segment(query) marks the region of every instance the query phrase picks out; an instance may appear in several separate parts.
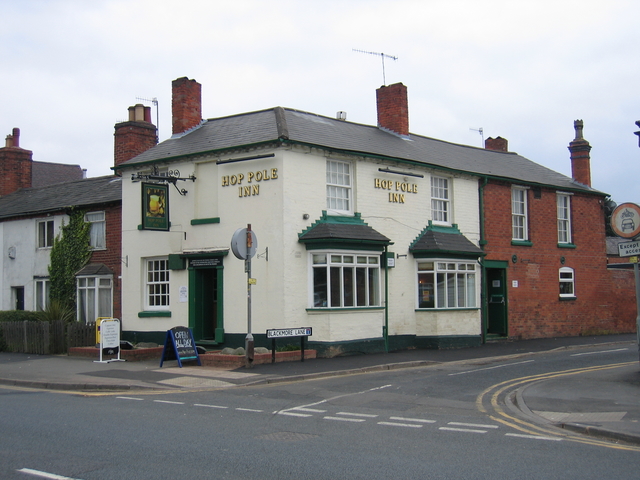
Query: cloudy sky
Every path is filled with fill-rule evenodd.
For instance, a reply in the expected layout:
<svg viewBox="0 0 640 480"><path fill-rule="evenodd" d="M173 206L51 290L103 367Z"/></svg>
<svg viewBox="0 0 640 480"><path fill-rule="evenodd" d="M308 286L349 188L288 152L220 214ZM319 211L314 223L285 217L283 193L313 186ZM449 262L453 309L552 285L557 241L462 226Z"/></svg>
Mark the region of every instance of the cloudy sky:
<svg viewBox="0 0 640 480"><path fill-rule="evenodd" d="M384 60L386 84L402 82L409 88L410 132L457 143L481 147L480 127L485 138L501 136L509 140L509 149L570 177L568 144L574 137L573 120L584 119L584 135L591 145L592 186L611 195L616 202L640 202L640 150L634 122L640 119L639 2L635 0L275 0L0 0L3 23L0 33L0 135L4 138L15 126L21 129L21 146L34 151L34 161L80 164L92 176L108 175L113 162L113 125L127 119L127 108L143 99L158 99L160 141L170 137L171 81L184 75L202 84L204 118L212 118L278 106L288 107L333 117L337 111L346 111L349 121L376 125L375 90L384 83L382 57L352 51L356 49L398 57Z"/></svg>

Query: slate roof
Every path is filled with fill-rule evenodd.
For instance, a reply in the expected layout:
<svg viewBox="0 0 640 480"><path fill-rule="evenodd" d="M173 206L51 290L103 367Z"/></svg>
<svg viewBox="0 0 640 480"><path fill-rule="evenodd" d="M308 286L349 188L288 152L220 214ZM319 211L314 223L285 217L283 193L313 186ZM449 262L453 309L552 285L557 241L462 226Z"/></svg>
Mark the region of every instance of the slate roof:
<svg viewBox="0 0 640 480"><path fill-rule="evenodd" d="M461 234L448 233L437 231L428 230L408 249L413 253L426 253L435 255L442 254L456 254L457 256L464 255L475 257L484 256L486 253Z"/></svg>
<svg viewBox="0 0 640 480"><path fill-rule="evenodd" d="M83 179L84 174L82 168L78 165L74 165L55 163L33 161L32 166L32 181L31 186L35 188L58 183L63 183Z"/></svg>
<svg viewBox="0 0 640 480"><path fill-rule="evenodd" d="M447 170L467 173L529 184L534 184L570 190L578 190L604 195L604 193L579 183L568 177L536 163L513 152L501 152L457 144L414 134L403 137L377 127L344 121L292 109L277 107L271 109L225 117L206 120L193 129L165 141L115 168L125 168L171 160L187 156L207 153L218 154L241 147L275 144L300 144L314 146L334 151L378 157Z"/></svg>
<svg viewBox="0 0 640 480"><path fill-rule="evenodd" d="M0 220L20 216L42 214L64 210L75 206L88 208L94 206L117 202L121 202L122 197L121 188L121 178L114 176L104 176L57 184L42 187L21 189L13 193L0 197Z"/></svg>
<svg viewBox="0 0 640 480"><path fill-rule="evenodd" d="M333 241L337 243L352 243L382 246L392 244L391 240L371 227L363 221L360 213L356 212L353 217L348 217L328 215L324 210L321 217L310 226L299 234L299 241L303 243L313 244L330 242Z"/></svg>

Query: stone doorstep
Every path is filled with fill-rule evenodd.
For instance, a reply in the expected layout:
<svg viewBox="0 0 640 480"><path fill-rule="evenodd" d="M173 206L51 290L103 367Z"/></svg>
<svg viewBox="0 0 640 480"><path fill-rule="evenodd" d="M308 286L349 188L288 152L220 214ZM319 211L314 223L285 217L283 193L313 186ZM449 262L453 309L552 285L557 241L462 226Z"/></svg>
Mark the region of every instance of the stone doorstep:
<svg viewBox="0 0 640 480"><path fill-rule="evenodd" d="M245 355L224 355L214 352L207 352L209 353L199 355L202 366L223 367L240 367L245 365ZM127 350L120 350L120 358L129 361L161 360L164 347L156 347L150 348ZM99 358L99 347L75 347L69 348L68 355L75 356L93 358ZM287 351L285 352L276 352L276 362L281 362L300 361L301 356L300 351ZM272 362L272 353L266 353L264 354L254 354L254 359L253 364L264 364ZM316 359L316 350L305 350L305 359ZM107 360L117 358L117 356L111 355L103 355L103 359Z"/></svg>

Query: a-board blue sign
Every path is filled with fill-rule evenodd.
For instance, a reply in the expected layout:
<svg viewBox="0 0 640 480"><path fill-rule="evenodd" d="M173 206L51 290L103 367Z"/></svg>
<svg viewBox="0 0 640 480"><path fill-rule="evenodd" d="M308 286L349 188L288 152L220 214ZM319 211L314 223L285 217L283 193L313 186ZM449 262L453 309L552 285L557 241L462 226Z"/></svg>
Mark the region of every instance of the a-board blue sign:
<svg viewBox="0 0 640 480"><path fill-rule="evenodd" d="M197 350L193 335L190 329L186 327L178 326L167 331L164 347L160 364L161 368L165 360L177 360L179 367L182 367L182 361L189 360L196 360L198 365L202 365Z"/></svg>

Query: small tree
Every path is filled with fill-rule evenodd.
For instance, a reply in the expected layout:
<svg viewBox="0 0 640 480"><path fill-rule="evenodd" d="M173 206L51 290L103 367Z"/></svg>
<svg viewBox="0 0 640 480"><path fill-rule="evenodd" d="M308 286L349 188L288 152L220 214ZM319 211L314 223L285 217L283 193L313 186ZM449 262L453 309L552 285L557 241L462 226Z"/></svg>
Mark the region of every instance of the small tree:
<svg viewBox="0 0 640 480"><path fill-rule="evenodd" d="M61 308L72 309L75 313L76 303L76 281L75 274L86 265L91 256L90 243L90 223L84 221L84 211L71 211L68 225L62 224L61 231L55 238L51 252L49 269L50 285L50 301L56 301Z"/></svg>

